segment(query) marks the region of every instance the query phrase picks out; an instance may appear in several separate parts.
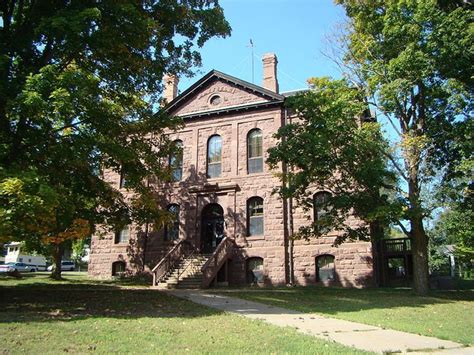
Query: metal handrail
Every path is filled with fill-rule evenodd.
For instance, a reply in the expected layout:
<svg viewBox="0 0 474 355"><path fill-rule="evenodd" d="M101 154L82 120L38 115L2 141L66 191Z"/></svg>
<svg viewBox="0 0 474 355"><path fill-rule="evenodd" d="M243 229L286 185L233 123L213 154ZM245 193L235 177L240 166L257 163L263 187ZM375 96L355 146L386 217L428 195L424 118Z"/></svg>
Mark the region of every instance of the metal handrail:
<svg viewBox="0 0 474 355"><path fill-rule="evenodd" d="M154 286L163 279L163 277L167 275L171 269L180 260L186 255L186 251L182 249L187 245L193 250L191 243L185 240L180 240L160 261L152 270L153 276L153 284Z"/></svg>
<svg viewBox="0 0 474 355"><path fill-rule="evenodd" d="M161 264L163 264L165 260L166 259L181 245L184 241L185 240L181 240L163 257L160 261L152 270L152 272L155 272L157 268L161 266Z"/></svg>
<svg viewBox="0 0 474 355"><path fill-rule="evenodd" d="M178 267L178 270L177 281L179 281L180 276L184 274L184 273L192 263L192 260L189 260L191 261L180 270ZM188 258L192 259L195 253L194 249L190 254L185 257Z"/></svg>

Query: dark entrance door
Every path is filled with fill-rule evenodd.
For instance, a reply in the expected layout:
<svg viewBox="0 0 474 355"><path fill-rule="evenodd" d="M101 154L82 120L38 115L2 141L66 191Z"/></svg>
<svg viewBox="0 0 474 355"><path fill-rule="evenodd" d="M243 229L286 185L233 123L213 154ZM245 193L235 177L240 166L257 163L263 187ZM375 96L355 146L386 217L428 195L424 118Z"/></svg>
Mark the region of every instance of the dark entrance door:
<svg viewBox="0 0 474 355"><path fill-rule="evenodd" d="M212 253L220 243L224 237L224 221L223 210L221 206L217 204L209 204L203 209L202 214L201 245L201 249L203 253Z"/></svg>

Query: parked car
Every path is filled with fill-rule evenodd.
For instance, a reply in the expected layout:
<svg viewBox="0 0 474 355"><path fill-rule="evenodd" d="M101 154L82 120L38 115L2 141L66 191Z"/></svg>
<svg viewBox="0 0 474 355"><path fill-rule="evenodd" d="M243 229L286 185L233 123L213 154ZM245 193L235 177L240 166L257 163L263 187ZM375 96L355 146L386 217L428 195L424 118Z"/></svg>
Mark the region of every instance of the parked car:
<svg viewBox="0 0 474 355"><path fill-rule="evenodd" d="M31 266L21 262L10 262L3 265L0 265L0 272L13 272L16 270L19 272L34 272L38 270L35 266Z"/></svg>
<svg viewBox="0 0 474 355"><path fill-rule="evenodd" d="M64 271L74 271L75 269L75 263L72 261L62 261L61 264L61 270ZM53 265L49 265L47 269L48 271L52 271L53 267Z"/></svg>

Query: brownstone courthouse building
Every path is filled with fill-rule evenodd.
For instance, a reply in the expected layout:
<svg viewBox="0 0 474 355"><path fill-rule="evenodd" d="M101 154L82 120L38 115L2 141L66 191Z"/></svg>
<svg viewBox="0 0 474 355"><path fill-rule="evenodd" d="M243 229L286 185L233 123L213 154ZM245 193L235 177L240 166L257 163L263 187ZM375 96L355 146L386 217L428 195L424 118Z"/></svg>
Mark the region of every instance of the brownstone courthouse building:
<svg viewBox="0 0 474 355"><path fill-rule="evenodd" d="M215 70L211 71L182 93L177 96L177 78L169 76L165 80L164 98L168 101L166 108L169 113L183 118L184 126L177 131L168 132L170 138L182 148L182 155L169 157L174 182L165 184L161 187L163 206L176 217L174 222L161 230L148 234L144 246L137 242L137 227L129 226L118 232L92 238L89 273L93 277L108 278L123 274L133 274L143 270L154 274L154 285L166 287L206 287L218 283L229 285L262 284L269 285L283 285L292 281L296 284L336 284L346 286L363 286L372 284L374 275L372 244L364 241L348 242L337 247L333 246L336 235L330 230L324 237L307 241L302 240L290 241L292 232L325 212L316 210L307 213L271 191L282 182L265 163L268 149L276 144L275 134L278 129L292 120L292 115L284 108L284 100L293 93L279 93L277 74L277 58L273 53L263 56L263 81L261 87ZM108 170L103 176L107 181L120 187L122 183L120 174ZM324 198L326 191L315 189L314 199Z"/></svg>

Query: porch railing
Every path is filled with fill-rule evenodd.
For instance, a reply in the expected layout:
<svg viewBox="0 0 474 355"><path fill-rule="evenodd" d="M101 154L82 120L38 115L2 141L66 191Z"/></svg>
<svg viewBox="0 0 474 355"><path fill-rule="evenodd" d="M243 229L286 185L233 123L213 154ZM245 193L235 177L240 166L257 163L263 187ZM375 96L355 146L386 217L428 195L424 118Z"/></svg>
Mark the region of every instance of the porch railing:
<svg viewBox="0 0 474 355"><path fill-rule="evenodd" d="M153 278L153 286L155 286L168 275L168 274L180 261L193 253L194 249L192 245L189 241L185 240L180 240L161 260L152 270Z"/></svg>
<svg viewBox="0 0 474 355"><path fill-rule="evenodd" d="M220 269L227 260L231 256L233 249L234 245L234 241L229 237L225 237L217 247L206 263L202 266L201 270L202 274L202 288L208 288L212 281L217 275Z"/></svg>
<svg viewBox="0 0 474 355"><path fill-rule="evenodd" d="M396 239L390 239L382 240L382 246L384 255L385 254L389 254L402 253L411 252L411 240L408 238L398 238Z"/></svg>

